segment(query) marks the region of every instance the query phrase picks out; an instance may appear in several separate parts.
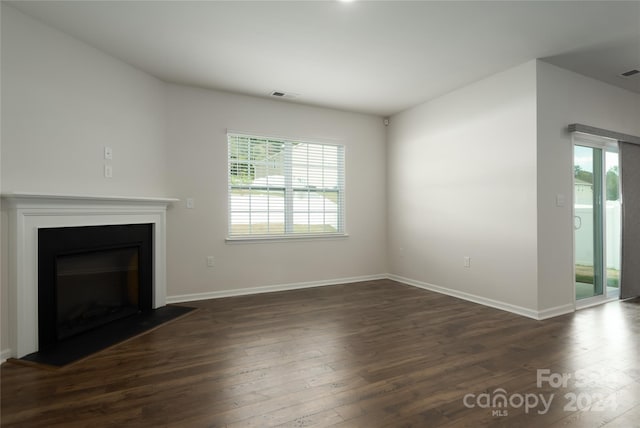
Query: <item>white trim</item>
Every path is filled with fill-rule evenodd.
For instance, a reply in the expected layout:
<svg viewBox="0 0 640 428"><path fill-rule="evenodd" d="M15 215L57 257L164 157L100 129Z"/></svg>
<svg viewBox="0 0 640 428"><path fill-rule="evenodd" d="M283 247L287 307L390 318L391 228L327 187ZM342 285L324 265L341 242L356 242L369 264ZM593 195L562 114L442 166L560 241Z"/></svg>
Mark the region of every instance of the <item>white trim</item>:
<svg viewBox="0 0 640 428"><path fill-rule="evenodd" d="M458 298L475 303L509 312L537 320L541 319L538 311L499 301L494 300L471 294L452 289L431 284L424 282L403 277L393 274L389 274L388 278L401 283L423 289Z"/></svg>
<svg viewBox="0 0 640 428"><path fill-rule="evenodd" d="M344 239L349 237L349 235L345 233L337 233L335 234L301 234L279 235L246 235L229 237L225 238L225 242L230 244L241 243L263 243L277 241L306 241L340 239Z"/></svg>
<svg viewBox="0 0 640 428"><path fill-rule="evenodd" d="M576 310L580 310L585 309L620 300L618 296L612 297L608 297L604 295L598 295L581 299L576 301L575 306Z"/></svg>
<svg viewBox="0 0 640 428"><path fill-rule="evenodd" d="M283 284L227 290L215 291L201 293L167 296L166 303L170 304L238 296L258 294L335 285L385 279L389 279L407 285L435 292L512 313L536 320L542 320L575 312L574 304L563 305L539 311L526 308L443 287L407 278L393 274L378 274L374 275L351 277L317 281Z"/></svg>
<svg viewBox="0 0 640 428"><path fill-rule="evenodd" d="M236 135L255 138L265 138L269 139L287 141L305 143L318 143L337 146L344 145L344 140L341 138L306 136L286 136L261 132L252 132L233 130L234 129L226 129L226 134Z"/></svg>
<svg viewBox="0 0 640 428"><path fill-rule="evenodd" d="M14 356L18 358L38 350L38 312L37 308L38 246L38 228L136 224L153 224L154 243L153 308L164 307L166 299L166 211L169 204L178 200L169 198L148 198L21 193L2 194L2 200L8 202L1 207L7 211L9 219L9 250L8 257L9 279L9 329L10 345Z"/></svg>
<svg viewBox="0 0 640 428"><path fill-rule="evenodd" d="M229 290L214 291L201 293L167 296L166 301L168 304L221 298L246 295L258 294L301 289L360 282L385 279L389 278L387 274L379 274L377 275L372 275L342 278L327 280L314 281L273 285Z"/></svg>
<svg viewBox="0 0 640 428"><path fill-rule="evenodd" d="M0 351L0 364L6 362L7 359L11 357L12 353L12 350L10 349L5 349Z"/></svg>
<svg viewBox="0 0 640 428"><path fill-rule="evenodd" d="M102 202L112 203L113 202L120 202L142 204L156 204L161 203L168 204L181 201L179 199L159 197L143 197L121 196L99 196L91 195L69 194L44 194L29 192L7 192L0 195L9 201L14 200L19 200L25 202L32 199L36 204L41 205L43 200L78 201L89 201L94 204Z"/></svg>
<svg viewBox="0 0 640 428"><path fill-rule="evenodd" d="M564 315L575 312L575 306L572 302L568 304L562 305L542 310L537 312L537 320L543 320L559 316Z"/></svg>

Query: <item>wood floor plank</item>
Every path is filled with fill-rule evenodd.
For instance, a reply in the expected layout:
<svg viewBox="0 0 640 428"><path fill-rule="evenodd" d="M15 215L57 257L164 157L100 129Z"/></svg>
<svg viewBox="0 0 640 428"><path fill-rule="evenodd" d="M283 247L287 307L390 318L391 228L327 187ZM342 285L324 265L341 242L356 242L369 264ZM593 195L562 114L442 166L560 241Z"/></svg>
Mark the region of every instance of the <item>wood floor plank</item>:
<svg viewBox="0 0 640 428"><path fill-rule="evenodd" d="M7 362L0 369L1 427L105 427L116 426L139 427L306 427L501 427L636 426L640 407L640 302L617 302L544 321L537 321L386 280L193 302L200 310L158 329L98 353L66 368L48 370ZM613 395L618 405L600 413L583 408L568 411L566 394L582 395L583 400ZM518 407L518 397L555 395L549 409ZM574 376L564 386L536 385L538 369L553 374ZM492 399L501 391L514 401L505 407L484 406L481 397ZM585 385L577 385L575 375L580 370L593 376Z"/></svg>

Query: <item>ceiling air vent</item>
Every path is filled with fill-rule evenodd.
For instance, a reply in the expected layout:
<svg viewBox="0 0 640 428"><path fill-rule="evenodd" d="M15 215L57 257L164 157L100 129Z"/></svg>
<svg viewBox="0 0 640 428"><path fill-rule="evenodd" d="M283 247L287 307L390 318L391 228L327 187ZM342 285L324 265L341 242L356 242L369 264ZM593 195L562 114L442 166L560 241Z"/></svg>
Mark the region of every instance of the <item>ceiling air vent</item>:
<svg viewBox="0 0 640 428"><path fill-rule="evenodd" d="M299 94L289 92L277 91L273 91L270 95L274 97L290 99L298 98Z"/></svg>
<svg viewBox="0 0 640 428"><path fill-rule="evenodd" d="M640 74L640 70L636 69L634 69L620 74L620 76L627 78L635 75Z"/></svg>

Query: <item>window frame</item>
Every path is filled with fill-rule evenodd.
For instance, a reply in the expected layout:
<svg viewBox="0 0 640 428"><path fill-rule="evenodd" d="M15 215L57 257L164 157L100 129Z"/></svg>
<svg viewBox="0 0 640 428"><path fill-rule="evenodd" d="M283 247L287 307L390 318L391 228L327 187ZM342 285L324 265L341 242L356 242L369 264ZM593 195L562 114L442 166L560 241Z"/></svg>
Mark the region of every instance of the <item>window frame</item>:
<svg viewBox="0 0 640 428"><path fill-rule="evenodd" d="M346 147L339 143L305 139L278 137L227 130L227 235L225 241L230 242L236 242L320 239L347 238L345 216L346 209L345 186L346 176L345 167ZM237 158L232 158L232 139L237 137L260 140L282 144L283 161L281 165L283 170L284 183L280 185L267 184L263 186L250 184L232 184L232 172L240 163ZM282 191L284 207L284 231L280 233L232 233L233 223L232 192L239 189L244 190ZM293 160L293 148L299 145L304 145L308 147L333 147L337 148L336 162L337 186L333 188L312 186L308 183L304 185L294 185L293 181L294 177L293 168L294 164L308 168L313 165L307 157L307 163L301 164ZM294 213L305 212L309 215L320 212L324 215L334 213L325 209L321 211L294 211L294 194L301 191L309 195L313 193L322 194L328 192L337 192L337 231L305 232L294 232ZM247 172L261 162L246 160ZM249 205L249 214L253 213ZM271 213L267 207L266 214ZM310 220L306 226L312 225Z"/></svg>

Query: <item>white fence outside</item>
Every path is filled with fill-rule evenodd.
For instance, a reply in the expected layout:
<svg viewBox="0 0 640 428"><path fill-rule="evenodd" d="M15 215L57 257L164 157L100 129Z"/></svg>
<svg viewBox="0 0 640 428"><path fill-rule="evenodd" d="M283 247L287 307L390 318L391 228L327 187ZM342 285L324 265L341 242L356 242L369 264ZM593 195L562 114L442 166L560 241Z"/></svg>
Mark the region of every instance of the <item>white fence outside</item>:
<svg viewBox="0 0 640 428"><path fill-rule="evenodd" d="M574 227L575 229L575 260L576 264L587 265L593 265L593 206L584 204L576 204L575 209ZM621 223L621 206L619 202L615 201L607 201L606 210L606 242L607 268L620 269Z"/></svg>

